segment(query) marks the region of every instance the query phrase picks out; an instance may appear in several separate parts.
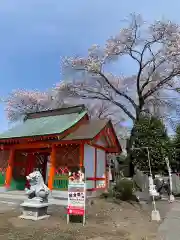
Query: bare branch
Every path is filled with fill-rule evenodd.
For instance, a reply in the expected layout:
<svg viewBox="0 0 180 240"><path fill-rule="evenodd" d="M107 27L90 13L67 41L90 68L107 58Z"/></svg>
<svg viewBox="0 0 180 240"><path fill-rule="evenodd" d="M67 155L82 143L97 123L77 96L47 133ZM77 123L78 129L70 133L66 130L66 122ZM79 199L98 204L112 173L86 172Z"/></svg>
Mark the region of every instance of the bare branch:
<svg viewBox="0 0 180 240"><path fill-rule="evenodd" d="M140 16L131 15L128 26L120 30L119 34L108 39L104 49L97 45L94 45L90 48L89 53L87 58L66 58L66 66L71 67L75 70L84 70L87 74L87 79L89 76L89 85L82 89L80 89L81 93L77 96L85 98L98 99L110 101L121 108L131 119L134 119L128 108L121 97L132 105L133 109L139 114L143 109L146 99L157 91L162 90L165 85L175 77L178 76L180 67L180 33L179 26L169 21L156 21L145 29L143 21ZM136 75L132 78L132 82L127 85L125 91L123 84L112 83L108 77L104 70L106 64L124 56L129 57L138 63ZM134 88L136 86L136 90L134 89L134 95L130 96L130 89ZM98 83L100 87L97 89L96 84ZM91 94L89 91L89 86L91 87ZM145 88L149 86L149 90ZM150 84L153 83L153 88Z"/></svg>
<svg viewBox="0 0 180 240"><path fill-rule="evenodd" d="M131 113L131 112L127 110L127 109L124 105L119 102L116 101L111 98L100 92L93 91L89 89L85 88L86 89L82 89L86 92L86 95L85 93L84 95L80 93L79 95L76 95L76 97L87 99L95 99L93 100L98 99L104 101L109 101L109 102L114 104L123 110L124 113L128 115L128 117L132 119L134 122L135 118ZM93 95L88 95L87 93L90 93L88 94L92 94ZM77 94L77 92L75 89L75 93Z"/></svg>
<svg viewBox="0 0 180 240"><path fill-rule="evenodd" d="M118 95L122 96L128 100L133 106L136 110L137 106L133 100L133 99L128 96L128 95L123 92L119 91L118 89L113 86L113 84L111 84L107 77L101 72L98 73L105 81Z"/></svg>
<svg viewBox="0 0 180 240"><path fill-rule="evenodd" d="M43 101L37 101L36 97L31 97L32 104L28 103L26 109L24 106L26 101L22 102L18 100L14 104L9 100L10 104L7 109L9 116L14 113L17 119L18 115L22 115L24 111L34 111L34 109L40 109L60 106L63 101L69 98L79 100L83 100L93 99L92 103L97 100L117 107L122 114L124 114L134 122L138 116L147 106L148 102L152 101L153 97L159 108L160 101L157 100L156 93L163 93L169 83L170 85L177 77L179 80L180 68L180 26L170 21L156 21L152 24L145 24L140 15L131 15L127 25L122 28L117 35L108 39L104 47L93 45L88 51L87 57L64 57L62 67L65 73L73 73L73 78L72 82L65 83L65 85L55 89L55 95L52 95L52 99L47 100L45 96ZM125 57L129 61L134 61L136 70L133 76L129 74L117 76L106 72L106 65L122 59L123 62ZM111 116L109 111L105 112L106 108L101 108L97 114L98 117ZM123 71L120 66L119 71ZM176 90L178 90L178 86L175 86Z"/></svg>
<svg viewBox="0 0 180 240"><path fill-rule="evenodd" d="M158 83L151 89L145 94L144 94L143 98L145 99L149 97L150 96L159 89L171 80L171 79L179 74L180 74L180 71L176 72L174 72L174 69L168 76Z"/></svg>

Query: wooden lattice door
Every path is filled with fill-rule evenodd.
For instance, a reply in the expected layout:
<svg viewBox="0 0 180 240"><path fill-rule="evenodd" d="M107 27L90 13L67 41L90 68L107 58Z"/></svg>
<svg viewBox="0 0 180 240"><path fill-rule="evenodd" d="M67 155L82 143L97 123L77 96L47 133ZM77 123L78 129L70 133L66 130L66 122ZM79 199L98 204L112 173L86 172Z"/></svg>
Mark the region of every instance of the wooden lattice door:
<svg viewBox="0 0 180 240"><path fill-rule="evenodd" d="M43 177L43 178L45 182L46 177L47 163L48 159L48 155L46 154L38 154L37 152L36 156L34 168L34 170L36 170L40 171Z"/></svg>
<svg viewBox="0 0 180 240"><path fill-rule="evenodd" d="M12 190L24 190L26 181L26 166L27 154L19 151L16 151L15 154L13 170L12 174L11 187Z"/></svg>
<svg viewBox="0 0 180 240"><path fill-rule="evenodd" d="M3 149L3 150L0 151L0 186L4 186L5 182L6 171L7 169L9 155L9 151Z"/></svg>
<svg viewBox="0 0 180 240"><path fill-rule="evenodd" d="M71 167L78 166L79 162L79 152L80 154L79 148L80 150L79 145L70 145L64 146L64 145L58 148L57 147L56 163L56 167L54 181L53 188L57 190L66 191L68 188L68 178L69 172Z"/></svg>

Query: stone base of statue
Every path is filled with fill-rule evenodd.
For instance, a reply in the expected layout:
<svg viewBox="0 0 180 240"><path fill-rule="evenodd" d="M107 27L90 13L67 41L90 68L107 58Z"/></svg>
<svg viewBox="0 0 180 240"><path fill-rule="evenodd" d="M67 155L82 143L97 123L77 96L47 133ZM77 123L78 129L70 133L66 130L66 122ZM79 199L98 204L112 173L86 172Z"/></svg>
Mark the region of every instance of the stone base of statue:
<svg viewBox="0 0 180 240"><path fill-rule="evenodd" d="M22 218L20 219L35 220L33 221L45 219L49 217L48 213L47 215L47 210L49 205L47 201L41 202L37 198L35 199L29 199L25 201L20 205L22 209L22 215L18 217Z"/></svg>
<svg viewBox="0 0 180 240"><path fill-rule="evenodd" d="M39 220L44 219L49 217L48 213L47 215L48 204L49 206L48 201L49 189L44 183L44 181L40 171L35 171L26 176L26 178L31 186L29 188L25 188L26 195L28 195L28 199L21 204L22 211L22 215L19 217L23 219L35 220Z"/></svg>

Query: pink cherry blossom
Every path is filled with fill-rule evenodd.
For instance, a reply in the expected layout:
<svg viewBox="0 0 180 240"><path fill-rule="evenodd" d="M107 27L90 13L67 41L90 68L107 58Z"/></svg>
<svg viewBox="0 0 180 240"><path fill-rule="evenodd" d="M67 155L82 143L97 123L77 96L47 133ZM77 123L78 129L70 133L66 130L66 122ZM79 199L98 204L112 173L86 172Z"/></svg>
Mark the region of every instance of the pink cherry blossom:
<svg viewBox="0 0 180 240"><path fill-rule="evenodd" d="M7 116L10 121L15 121L19 120L27 114L27 113L36 112L48 109L50 108L51 99L47 92L40 92L36 90L32 91L24 90L17 89L19 90L14 90L8 97L6 100L6 109Z"/></svg>
<svg viewBox="0 0 180 240"><path fill-rule="evenodd" d="M63 58L62 65L65 72L71 69L78 73L82 70L84 78L80 79L73 74L73 82L68 81L64 87L67 95L76 98L106 101L116 106L119 110L122 116L126 115L129 118L134 122L141 112L145 111L152 114L152 103L155 108L159 108L159 113L160 117L165 117L170 109L164 114L165 109L161 104L168 106L167 102L161 99L167 97L165 90L170 88L168 84L177 85L177 77L179 85L180 65L180 25L168 20L160 20L150 24L144 21L140 15L132 14L126 19L124 27L114 36L108 38L104 46L100 46L95 44L89 49L86 56L67 57ZM125 59L130 61L129 67L132 67L132 61L134 61L133 69L136 68L133 75L131 70L125 75L115 76L115 74L107 72L107 64L118 63L121 70L121 63ZM169 101L169 105L172 106L171 101Z"/></svg>

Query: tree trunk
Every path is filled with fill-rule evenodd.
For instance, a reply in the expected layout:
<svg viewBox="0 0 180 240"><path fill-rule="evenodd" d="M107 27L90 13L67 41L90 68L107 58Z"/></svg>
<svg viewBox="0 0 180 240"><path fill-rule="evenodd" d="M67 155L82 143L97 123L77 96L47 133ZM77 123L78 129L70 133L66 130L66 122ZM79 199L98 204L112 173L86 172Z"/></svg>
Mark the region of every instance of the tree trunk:
<svg viewBox="0 0 180 240"><path fill-rule="evenodd" d="M141 107L138 108L136 112L136 119L133 124L133 128L132 126L130 137L128 141L127 142L126 148L127 154L127 158L129 163L129 167L130 177L133 177L134 173L134 168L135 166L133 165L132 158L132 149L136 136L135 129L135 125L137 121L138 123L141 114L142 106L142 104L140 104Z"/></svg>
<svg viewBox="0 0 180 240"><path fill-rule="evenodd" d="M134 166L132 161L132 157L131 152L132 154L132 148L134 143L135 137L135 123L133 127L134 128L132 128L130 137L127 142L126 149L127 153L127 157L129 165L129 172L131 178L134 174Z"/></svg>

